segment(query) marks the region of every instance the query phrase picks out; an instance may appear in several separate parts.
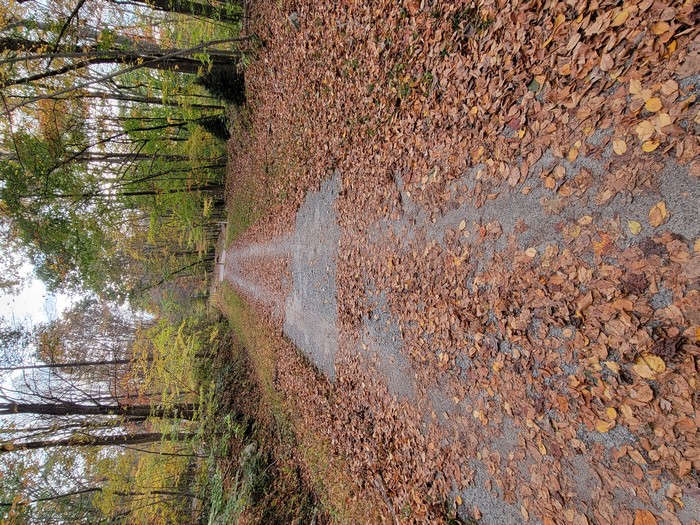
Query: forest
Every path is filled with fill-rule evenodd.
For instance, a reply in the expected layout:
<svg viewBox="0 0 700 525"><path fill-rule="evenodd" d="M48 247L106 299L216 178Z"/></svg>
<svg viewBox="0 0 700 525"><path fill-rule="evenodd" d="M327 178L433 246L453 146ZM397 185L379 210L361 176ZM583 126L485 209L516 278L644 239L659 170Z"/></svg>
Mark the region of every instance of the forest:
<svg viewBox="0 0 700 525"><path fill-rule="evenodd" d="M5 296L18 293L30 279L40 279L49 292L70 296L70 306L48 320L35 323L9 317L0 318L0 520L4 523L225 523L228 519L217 515L223 492L224 464L237 435L242 447L251 428L249 419L231 408L226 383L235 375L236 360L220 365L231 346L229 326L209 302L217 241L225 223L225 181L231 109L245 102L243 69L258 41L246 32L246 7L242 2L192 0L9 0L0 4L0 233L2 240L0 289ZM23 271L29 263L34 273L28 278Z"/></svg>

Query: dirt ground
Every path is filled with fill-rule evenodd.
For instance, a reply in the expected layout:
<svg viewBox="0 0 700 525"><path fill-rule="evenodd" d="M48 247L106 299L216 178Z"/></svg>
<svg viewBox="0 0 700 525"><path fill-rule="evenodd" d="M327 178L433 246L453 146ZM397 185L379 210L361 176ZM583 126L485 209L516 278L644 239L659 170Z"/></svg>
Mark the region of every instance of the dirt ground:
<svg viewBox="0 0 700 525"><path fill-rule="evenodd" d="M262 207L259 220L227 249L225 276L330 379L327 395L319 396L280 362L278 388L302 406L309 431L326 435L359 489L382 501L385 522L438 522L452 515L486 524L694 524L700 515L700 443L698 439L700 302L699 24L695 2L636 1L556 2L485 1L480 3L423 1L257 2L252 25L263 45L247 71L248 123L232 140L232 196L254 180Z"/></svg>

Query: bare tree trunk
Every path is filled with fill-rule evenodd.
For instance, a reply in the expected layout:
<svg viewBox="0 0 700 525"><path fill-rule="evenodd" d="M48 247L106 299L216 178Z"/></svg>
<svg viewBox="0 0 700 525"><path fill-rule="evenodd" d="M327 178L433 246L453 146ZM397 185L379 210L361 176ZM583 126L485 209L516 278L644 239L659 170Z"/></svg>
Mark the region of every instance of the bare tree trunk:
<svg viewBox="0 0 700 525"><path fill-rule="evenodd" d="M11 402L0 404L0 415L20 414L27 414L61 416L119 416L132 420L145 419L149 417L167 418L174 417L185 419L191 419L198 408L198 403L186 403L177 405L171 408L155 408L148 405L85 405L70 403L19 403Z"/></svg>
<svg viewBox="0 0 700 525"><path fill-rule="evenodd" d="M183 441L194 436L194 433L162 434L164 433L126 433L117 435L95 436L83 434L77 434L67 438L52 440L40 440L14 444L12 443L6 443L0 444L0 454L14 451L25 450L36 450L57 447L105 446L129 445L151 443L161 441Z"/></svg>

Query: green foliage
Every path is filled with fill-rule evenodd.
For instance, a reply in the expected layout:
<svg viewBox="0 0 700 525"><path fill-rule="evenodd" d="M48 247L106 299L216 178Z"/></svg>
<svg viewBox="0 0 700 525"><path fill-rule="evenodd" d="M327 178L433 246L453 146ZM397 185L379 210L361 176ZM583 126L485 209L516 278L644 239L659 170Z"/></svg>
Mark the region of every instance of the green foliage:
<svg viewBox="0 0 700 525"><path fill-rule="evenodd" d="M222 104L208 93L192 74L169 68L140 69L48 99L31 101L34 97L72 88L98 76L127 66L129 61L107 63L107 52L182 48L238 35L239 26L159 11L156 32L150 16L140 18L138 12L152 10L107 1L103 10L89 11L86 5L74 19L67 19L74 6L55 2L45 14L28 2L14 5L16 14L0 8L2 21L29 19L14 29L0 28L0 37L19 36L52 43L31 51L46 54L58 41L66 52L62 57L14 60L23 52L0 46L1 72L6 108L25 103L0 124L0 215L3 231L25 249L38 274L53 289L85 290L103 298L130 299L132 304L147 308L157 320L137 331L131 350L137 362L114 371L114 382L104 392L118 391L120 402L149 405L154 409L148 421L127 422L114 416L114 426L99 431L123 430L163 433L163 441L135 446L66 448L61 454L45 453L41 465L24 452L9 452L0 476L0 495L19 502L58 494L73 487L91 487L95 491L14 507L14 522L71 523L123 522L138 523L190 523L212 489L225 508L257 501L265 491L270 463L268 449L255 450L240 466L235 483L222 467L223 456L241 453L230 442L250 443L253 425L249 416L241 416L231 407L232 376L243 386L241 363L212 366L212 359L227 348L230 330L205 308L215 243L224 214L223 189L228 131ZM222 94L241 104L245 99L243 76L233 67L220 67L228 55L236 63L236 44L214 58L208 49L189 56L192 71L209 71L204 82L229 82ZM157 411L187 403L199 406L194 420L156 416ZM70 53L94 53L105 61L98 67L70 69L77 61ZM62 71L58 74L10 85L8 81ZM177 443L169 438L186 434L196 437ZM241 7L225 5L225 13L237 14ZM71 355L80 358L80 344L71 346ZM218 472L220 485L212 484L211 472ZM89 425L72 435L96 431Z"/></svg>

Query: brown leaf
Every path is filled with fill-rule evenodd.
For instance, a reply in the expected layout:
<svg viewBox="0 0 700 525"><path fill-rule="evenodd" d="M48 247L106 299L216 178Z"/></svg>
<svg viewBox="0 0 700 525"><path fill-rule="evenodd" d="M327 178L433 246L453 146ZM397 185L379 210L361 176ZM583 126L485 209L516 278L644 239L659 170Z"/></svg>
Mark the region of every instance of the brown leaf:
<svg viewBox="0 0 700 525"><path fill-rule="evenodd" d="M651 512L647 510L637 510L635 514L634 525L658 525L657 520Z"/></svg>
<svg viewBox="0 0 700 525"><path fill-rule="evenodd" d="M646 120L639 123L635 129L639 140L644 141L648 140L653 134L655 130L653 123L647 120Z"/></svg>
<svg viewBox="0 0 700 525"><path fill-rule="evenodd" d="M683 341L683 336L678 335L668 338L662 338L656 341L652 347L651 352L656 355L668 359L673 358Z"/></svg>
<svg viewBox="0 0 700 525"><path fill-rule="evenodd" d="M411 16L415 16L418 12L420 8L420 0L407 0L407 2L406 6L408 11Z"/></svg>
<svg viewBox="0 0 700 525"><path fill-rule="evenodd" d="M668 219L668 212L664 201L660 201L654 206L653 206L649 212L649 221L652 227L657 227L665 223Z"/></svg>
<svg viewBox="0 0 700 525"><path fill-rule="evenodd" d="M614 64L614 61L612 57L609 53L604 53L601 58L600 65L601 70L606 71L606 72L613 68Z"/></svg>

